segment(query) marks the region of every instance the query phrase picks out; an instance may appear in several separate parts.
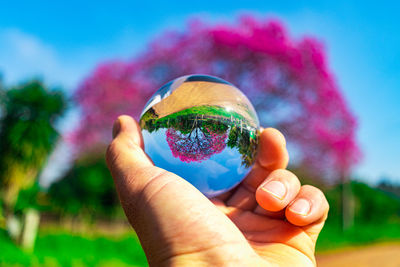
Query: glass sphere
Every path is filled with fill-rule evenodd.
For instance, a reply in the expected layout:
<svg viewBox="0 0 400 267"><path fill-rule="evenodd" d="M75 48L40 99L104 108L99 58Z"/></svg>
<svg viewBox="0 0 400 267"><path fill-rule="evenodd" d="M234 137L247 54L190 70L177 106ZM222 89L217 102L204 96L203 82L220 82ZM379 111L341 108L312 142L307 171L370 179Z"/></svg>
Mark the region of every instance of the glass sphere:
<svg viewBox="0 0 400 267"><path fill-rule="evenodd" d="M237 88L228 82L216 77L205 75L190 75L180 77L162 86L150 99L143 110L140 120L146 153L150 156L156 166L163 168L180 176L188 181L208 197L213 197L231 189L241 182L248 173L255 160L258 142L259 124L258 118L252 105L245 95Z"/></svg>

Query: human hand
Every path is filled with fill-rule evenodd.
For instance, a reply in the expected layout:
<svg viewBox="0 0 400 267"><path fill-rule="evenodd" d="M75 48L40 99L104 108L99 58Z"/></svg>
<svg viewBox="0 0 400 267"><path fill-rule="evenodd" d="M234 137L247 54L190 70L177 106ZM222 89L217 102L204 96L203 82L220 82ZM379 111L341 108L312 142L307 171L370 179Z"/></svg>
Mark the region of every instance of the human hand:
<svg viewBox="0 0 400 267"><path fill-rule="evenodd" d="M123 208L129 221L137 233L148 260L149 266L315 266L314 250L316 241L327 217L329 206L322 192L313 186L301 185L297 177L285 169L288 162L288 155L284 138L280 132L271 128L261 131L257 160L251 171L240 185L229 192L210 200L189 183L180 177L155 166L143 150L143 142L139 125L130 116L120 116L114 125L113 133L114 138L107 151L107 163L115 182L117 191Z"/></svg>

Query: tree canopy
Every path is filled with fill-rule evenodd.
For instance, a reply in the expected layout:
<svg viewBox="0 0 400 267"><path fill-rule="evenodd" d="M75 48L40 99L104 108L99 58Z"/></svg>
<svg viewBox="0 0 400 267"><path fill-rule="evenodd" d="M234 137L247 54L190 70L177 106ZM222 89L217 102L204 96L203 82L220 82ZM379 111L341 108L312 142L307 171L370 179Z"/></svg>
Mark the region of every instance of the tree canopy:
<svg viewBox="0 0 400 267"><path fill-rule="evenodd" d="M2 89L2 99L3 109L0 124L0 182L4 204L9 205L14 205L20 190L28 187L32 185L36 179L38 173L41 169L46 161L48 156L53 149L57 141L59 134L55 127L55 122L63 113L66 107L66 101L62 91L50 90L42 83L34 80L9 89Z"/></svg>
<svg viewBox="0 0 400 267"><path fill-rule="evenodd" d="M75 96L81 107L83 124L71 137L78 144L82 153L108 142L113 121L119 114L128 114L137 118L149 97L164 83L180 76L195 73L209 74L220 77L234 84L246 94L254 105L259 115L261 123L264 127L276 127L284 133L295 155L295 164L307 167L317 175L336 177L347 172L361 157L355 134L357 123L342 94L328 65L324 49L320 42L310 37L294 40L279 21L260 19L250 16L243 16L231 24L223 23L209 24L199 20L190 20L185 30L166 31L151 42L146 50L133 59L126 61L113 61L100 64L80 85Z"/></svg>
<svg viewBox="0 0 400 267"><path fill-rule="evenodd" d="M53 183L50 187L48 193L49 198L55 211L61 215L76 215L83 213L93 215L105 215L110 217L114 214L119 202L115 190L113 180L107 168L104 157L100 158L83 158L76 161L72 167L63 178Z"/></svg>

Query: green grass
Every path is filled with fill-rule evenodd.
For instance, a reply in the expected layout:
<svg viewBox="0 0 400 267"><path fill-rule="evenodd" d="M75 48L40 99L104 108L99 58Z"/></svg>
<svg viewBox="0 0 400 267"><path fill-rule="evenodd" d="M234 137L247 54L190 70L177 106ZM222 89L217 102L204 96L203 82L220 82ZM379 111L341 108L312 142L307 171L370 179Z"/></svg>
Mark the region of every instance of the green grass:
<svg viewBox="0 0 400 267"><path fill-rule="evenodd" d="M41 232L37 239L34 252L25 252L15 245L8 237L3 228L0 232L0 266L69 266L73 267L90 266L147 266L145 256L137 238L133 233L113 237L101 235L85 234L74 234L61 230L58 232L51 231ZM344 232L342 232L339 226L328 223L323 230L317 242L317 252L331 250L345 247L367 245L375 242L400 241L400 228L398 223L379 225L358 225Z"/></svg>
<svg viewBox="0 0 400 267"><path fill-rule="evenodd" d="M400 223L372 224L357 224L351 228L345 231L342 231L340 226L336 224L329 224L328 222L323 229L318 239L316 248L317 252L331 250L345 247L366 245L377 242L400 241Z"/></svg>
<svg viewBox="0 0 400 267"><path fill-rule="evenodd" d="M126 235L113 238L101 236L95 236L89 237L82 235L75 235L67 232L55 233L40 233L37 239L35 248L33 252L25 252L15 245L8 237L5 231L1 229L0 234L0 266L74 266L147 266L147 262L139 242L134 234Z"/></svg>
<svg viewBox="0 0 400 267"><path fill-rule="evenodd" d="M340 185L325 191L325 194L330 204L330 209L328 219L321 233L317 243L317 250L320 251L335 249L350 246L364 245L376 242L396 241L400 241L400 199L393 195L360 182L352 181L351 186L354 209L354 226L343 232L340 227L341 213L340 204L341 194Z"/></svg>
<svg viewBox="0 0 400 267"><path fill-rule="evenodd" d="M209 106L206 105L202 106L197 106L186 109L179 111L158 119L159 122L165 121L169 119L174 119L178 117L189 115L197 114L202 115L210 115L223 117L230 120L231 116L237 120L241 120L245 123L251 126L254 123L250 123L246 118L232 110L233 111L227 111L225 108L217 106Z"/></svg>
<svg viewBox="0 0 400 267"><path fill-rule="evenodd" d="M165 117L170 117L168 118L175 117L189 115L197 114L202 115L202 114L207 115L211 115L225 117L230 119L231 115L235 118L240 119L245 119L241 115L233 111L227 111L225 108L217 106L210 106L205 105L201 106L197 106L182 110L171 114Z"/></svg>

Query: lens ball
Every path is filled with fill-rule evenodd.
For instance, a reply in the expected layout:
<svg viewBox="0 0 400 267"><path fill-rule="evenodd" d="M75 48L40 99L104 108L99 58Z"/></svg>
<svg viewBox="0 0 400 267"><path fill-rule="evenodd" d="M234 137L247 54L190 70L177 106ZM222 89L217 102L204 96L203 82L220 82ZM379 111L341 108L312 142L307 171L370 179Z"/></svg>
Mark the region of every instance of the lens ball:
<svg viewBox="0 0 400 267"><path fill-rule="evenodd" d="M245 95L236 87L223 79L206 75L190 75L177 78L163 85L150 99L143 110L140 120L146 153L150 156L155 165L174 173L185 179L208 197L213 197L230 190L242 181L249 171L255 160L258 142L259 126L259 121L253 106Z"/></svg>

